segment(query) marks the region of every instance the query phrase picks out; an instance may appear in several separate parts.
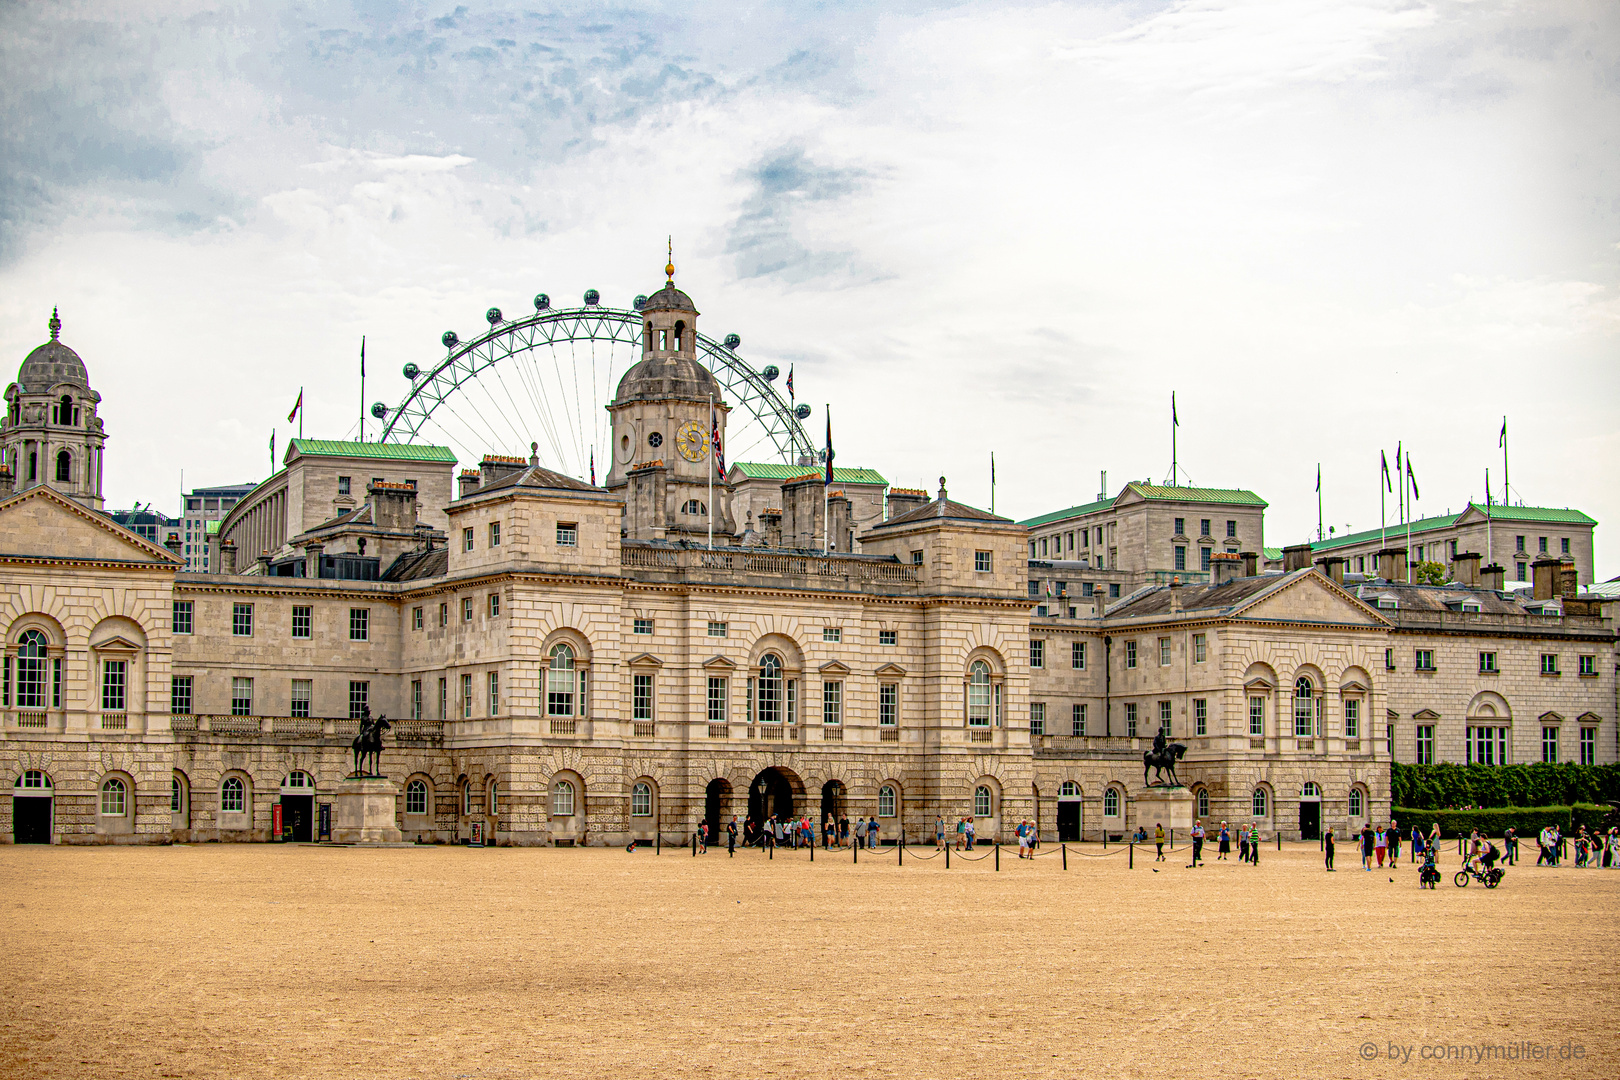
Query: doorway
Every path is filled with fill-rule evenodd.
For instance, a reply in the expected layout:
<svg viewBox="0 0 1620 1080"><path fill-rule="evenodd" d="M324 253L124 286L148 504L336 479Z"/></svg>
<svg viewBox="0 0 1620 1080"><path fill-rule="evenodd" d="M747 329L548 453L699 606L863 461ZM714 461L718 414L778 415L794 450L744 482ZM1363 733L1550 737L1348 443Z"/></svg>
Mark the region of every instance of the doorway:
<svg viewBox="0 0 1620 1080"><path fill-rule="evenodd" d="M705 819L708 826L708 844L718 844L722 831L732 815L732 787L728 781L722 778L717 778L709 783L706 788Z"/></svg>
<svg viewBox="0 0 1620 1080"><path fill-rule="evenodd" d="M1058 841L1063 842L1076 842L1080 841L1081 825L1081 802L1078 798L1070 800L1060 800L1057 805L1057 819Z"/></svg>
<svg viewBox="0 0 1620 1080"><path fill-rule="evenodd" d="M749 817L759 824L772 815L781 822L795 815L795 785L787 772L777 766L762 771L754 779L749 788Z"/></svg>
<svg viewBox="0 0 1620 1080"><path fill-rule="evenodd" d="M292 842L308 843L313 841L313 796L282 794L280 798L282 813L283 828Z"/></svg>
<svg viewBox="0 0 1620 1080"><path fill-rule="evenodd" d="M820 818L815 831L819 834L826 820L830 816L836 824L844 815L846 804L846 789L840 780L829 780L823 786L821 795Z"/></svg>
<svg viewBox="0 0 1620 1080"><path fill-rule="evenodd" d="M1300 830L1302 840L1320 840L1321 804L1319 800L1303 801L1299 804Z"/></svg>
<svg viewBox="0 0 1620 1080"><path fill-rule="evenodd" d="M14 796L13 803L14 842L18 844L47 844L51 843L53 799L48 796Z"/></svg>

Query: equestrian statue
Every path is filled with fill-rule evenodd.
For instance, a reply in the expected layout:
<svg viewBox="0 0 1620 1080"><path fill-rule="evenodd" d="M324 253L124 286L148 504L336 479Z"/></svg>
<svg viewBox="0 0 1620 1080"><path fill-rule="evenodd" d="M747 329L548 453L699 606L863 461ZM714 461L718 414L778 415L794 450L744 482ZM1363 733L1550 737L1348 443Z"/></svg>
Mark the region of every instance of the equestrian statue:
<svg viewBox="0 0 1620 1080"><path fill-rule="evenodd" d="M1162 784L1165 771L1169 774L1169 786L1179 787L1180 783L1176 773L1175 763L1186 755L1187 746L1180 743L1168 743L1162 730L1155 735L1153 748L1143 752L1144 770L1144 786L1158 786ZM1148 773L1150 769L1155 770L1155 780L1153 784L1149 784Z"/></svg>
<svg viewBox="0 0 1620 1080"><path fill-rule="evenodd" d="M383 747L381 734L392 727L384 714L373 721L368 706L362 706L362 714L358 733L350 745L354 758L354 770L350 777L380 776L380 752ZM367 773L362 767L369 756L373 768Z"/></svg>

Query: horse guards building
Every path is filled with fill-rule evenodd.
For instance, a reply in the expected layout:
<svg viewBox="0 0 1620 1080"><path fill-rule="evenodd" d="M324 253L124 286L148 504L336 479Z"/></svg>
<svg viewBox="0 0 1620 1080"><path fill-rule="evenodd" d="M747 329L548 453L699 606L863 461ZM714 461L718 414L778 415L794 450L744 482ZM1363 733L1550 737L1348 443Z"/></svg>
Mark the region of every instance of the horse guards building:
<svg viewBox="0 0 1620 1080"><path fill-rule="evenodd" d="M931 840L935 821L973 817L980 838L1005 838L1027 818L1050 840L1124 835L1145 824L1143 753L1159 730L1187 748L1178 770L1197 815L1296 837L1388 819L1390 761L1616 761L1616 631L1591 583L1592 519L1569 511L1470 507L1514 518L1497 536L1547 534L1527 588L1509 589L1501 567L1452 544L1445 586L1408 585L1405 547L1344 554L1262 549L1264 501L1250 491L1129 483L1110 497L1019 523L932 492L891 488L875 471L820 468L734 465L715 487L716 546L707 543L712 377L695 353L697 308L671 281L644 304L644 350L609 402L615 455L601 487L548 470L533 456L491 456L457 476L444 447L293 439L281 469L233 507L211 539L210 573L188 571L174 535L160 546L116 524L102 510L103 425L84 362L60 340L58 318L7 389L0 433L0 756L14 783L0 835L14 841L76 843L322 839L350 768L350 742L368 709L391 720L381 765L394 787L395 825L406 841L573 845L688 838L698 823L777 814L876 816L885 839Z"/></svg>

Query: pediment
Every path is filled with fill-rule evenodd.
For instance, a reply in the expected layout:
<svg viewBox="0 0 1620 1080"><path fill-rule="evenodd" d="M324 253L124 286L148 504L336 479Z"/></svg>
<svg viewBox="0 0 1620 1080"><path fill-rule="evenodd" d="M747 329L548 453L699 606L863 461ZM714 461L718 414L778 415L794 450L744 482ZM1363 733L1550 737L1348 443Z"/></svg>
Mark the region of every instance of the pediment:
<svg viewBox="0 0 1620 1080"><path fill-rule="evenodd" d="M644 666L661 667L663 664L662 660L650 653L643 652L629 659L626 663L630 666Z"/></svg>
<svg viewBox="0 0 1620 1080"><path fill-rule="evenodd" d="M1583 723L1600 723L1602 719L1598 714L1589 711L1580 715L1577 720Z"/></svg>
<svg viewBox="0 0 1620 1080"><path fill-rule="evenodd" d="M906 669L897 664L891 662L881 665L876 669L875 674L881 676L905 676L907 673Z"/></svg>
<svg viewBox="0 0 1620 1080"><path fill-rule="evenodd" d="M170 552L59 493L47 485L39 485L0 504L0 551L7 555L149 563L177 566L184 562Z"/></svg>
<svg viewBox="0 0 1620 1080"><path fill-rule="evenodd" d="M1257 690L1263 690L1268 692L1276 690L1276 682L1269 678L1258 675L1249 679L1243 684L1245 689L1250 691Z"/></svg>
<svg viewBox="0 0 1620 1080"><path fill-rule="evenodd" d="M735 670L737 666L735 662L721 655L714 655L702 663L703 668L711 670Z"/></svg>
<svg viewBox="0 0 1620 1080"><path fill-rule="evenodd" d="M104 641L94 644L93 648L100 652L137 652L142 648L140 644L122 636L113 636Z"/></svg>
<svg viewBox="0 0 1620 1080"><path fill-rule="evenodd" d="M1311 569L1283 578L1278 585L1261 593L1234 610L1233 617L1250 620L1342 625L1381 628L1393 625L1387 619L1323 574Z"/></svg>
<svg viewBox="0 0 1620 1080"><path fill-rule="evenodd" d="M1563 718L1561 714L1551 711L1542 714L1539 718L1543 723L1550 722L1557 723L1562 722Z"/></svg>
<svg viewBox="0 0 1620 1080"><path fill-rule="evenodd" d="M1341 694L1364 693L1370 692L1370 687L1358 680L1350 680L1341 685L1340 690Z"/></svg>
<svg viewBox="0 0 1620 1080"><path fill-rule="evenodd" d="M847 675L850 670L848 666L837 660L832 660L821 665L817 670L823 674L832 674Z"/></svg>
<svg viewBox="0 0 1620 1080"><path fill-rule="evenodd" d="M1424 720L1439 720L1441 715L1430 709L1425 708L1413 714L1413 719Z"/></svg>

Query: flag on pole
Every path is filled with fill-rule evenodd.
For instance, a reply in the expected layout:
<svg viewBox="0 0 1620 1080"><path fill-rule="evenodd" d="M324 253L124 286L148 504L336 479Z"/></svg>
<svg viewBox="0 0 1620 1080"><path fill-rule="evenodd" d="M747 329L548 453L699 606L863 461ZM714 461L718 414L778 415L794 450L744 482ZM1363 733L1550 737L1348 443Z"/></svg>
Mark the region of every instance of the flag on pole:
<svg viewBox="0 0 1620 1080"><path fill-rule="evenodd" d="M272 474L275 470L275 456L276 434L274 429L272 429L269 442L269 450L271 462L271 468Z"/></svg>
<svg viewBox="0 0 1620 1080"><path fill-rule="evenodd" d="M288 416L288 422L291 423L297 418L302 406L302 387L299 392L298 397L292 410Z"/></svg>
<svg viewBox="0 0 1620 1080"><path fill-rule="evenodd" d="M1386 487L1386 491L1393 492L1389 465L1386 453L1380 450L1381 464L1381 475Z"/></svg>
<svg viewBox="0 0 1620 1080"><path fill-rule="evenodd" d="M711 443L714 462L718 474L723 480L726 470L722 434L718 422L719 414L711 400Z"/></svg>
<svg viewBox="0 0 1620 1080"><path fill-rule="evenodd" d="M826 418L825 472L825 484L833 484L834 470L834 453L830 423L830 408L828 408Z"/></svg>
<svg viewBox="0 0 1620 1080"><path fill-rule="evenodd" d="M594 461L594 445L590 451L590 482L592 487L596 486L596 473Z"/></svg>
<svg viewBox="0 0 1620 1080"><path fill-rule="evenodd" d="M794 404L795 400L794 381L794 368L790 363L790 371L786 381L786 388L790 396L790 405Z"/></svg>
<svg viewBox="0 0 1620 1080"><path fill-rule="evenodd" d="M1172 413L1173 427L1179 427L1179 420L1177 414L1175 399L1175 393L1173 390L1172 395Z"/></svg>
<svg viewBox="0 0 1620 1080"><path fill-rule="evenodd" d="M1504 418L1499 437L1499 447L1505 447L1505 442L1507 429L1506 418Z"/></svg>
<svg viewBox="0 0 1620 1080"><path fill-rule="evenodd" d="M1319 493L1321 492L1321 468L1319 463L1318 465L1315 490Z"/></svg>
<svg viewBox="0 0 1620 1080"><path fill-rule="evenodd" d="M1406 475L1411 487L1412 496L1415 498L1421 498L1420 492L1410 460L1410 455L1406 456Z"/></svg>
<svg viewBox="0 0 1620 1080"><path fill-rule="evenodd" d="M360 374L363 380L365 376L365 337L363 334L362 341L362 345L360 353Z"/></svg>

